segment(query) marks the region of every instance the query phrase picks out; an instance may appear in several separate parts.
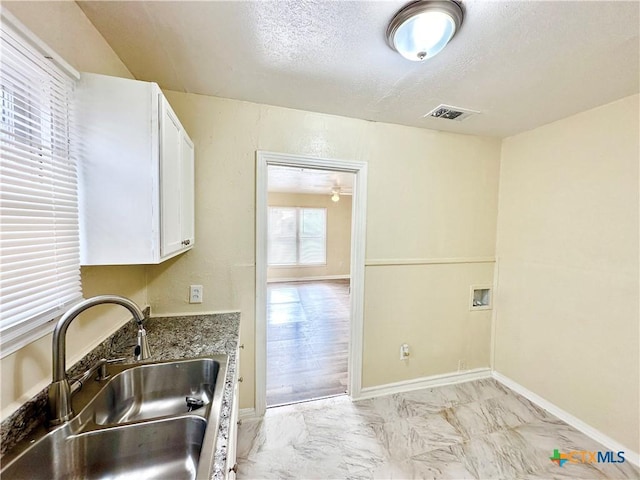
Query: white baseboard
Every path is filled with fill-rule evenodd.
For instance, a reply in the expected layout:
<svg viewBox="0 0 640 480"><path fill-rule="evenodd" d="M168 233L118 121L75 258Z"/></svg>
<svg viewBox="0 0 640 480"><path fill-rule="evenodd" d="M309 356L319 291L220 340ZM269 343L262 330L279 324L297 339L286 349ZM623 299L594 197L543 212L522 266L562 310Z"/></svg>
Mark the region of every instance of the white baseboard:
<svg viewBox="0 0 640 480"><path fill-rule="evenodd" d="M244 419L256 418L256 413L255 408L244 408L239 410L239 418Z"/></svg>
<svg viewBox="0 0 640 480"><path fill-rule="evenodd" d="M507 387L523 396L541 408L547 411L562 420L566 423L613 451L624 451L626 460L637 466L640 466L640 455L626 447L610 437L552 403L536 394L509 378L493 370L492 377Z"/></svg>
<svg viewBox="0 0 640 480"><path fill-rule="evenodd" d="M461 383L491 377L491 370L488 368L481 368L477 369L424 377L377 386L361 388L360 392L354 392L351 396L353 400L358 400L399 393L407 392L420 389Z"/></svg>
<svg viewBox="0 0 640 480"><path fill-rule="evenodd" d="M335 280L350 279L350 275L330 275L324 276L302 277L274 278L268 278L267 283L292 282L316 281L327 280Z"/></svg>
<svg viewBox="0 0 640 480"><path fill-rule="evenodd" d="M218 314L241 313L239 310L217 310L213 311L197 311L187 312L165 313L151 313L149 318L165 318L189 316L210 315Z"/></svg>

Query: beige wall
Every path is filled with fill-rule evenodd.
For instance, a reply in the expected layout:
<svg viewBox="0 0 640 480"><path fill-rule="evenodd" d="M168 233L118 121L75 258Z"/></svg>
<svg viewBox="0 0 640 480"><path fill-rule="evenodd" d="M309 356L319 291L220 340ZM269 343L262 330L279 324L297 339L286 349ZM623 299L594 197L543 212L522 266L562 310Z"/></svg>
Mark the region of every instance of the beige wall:
<svg viewBox="0 0 640 480"><path fill-rule="evenodd" d="M253 405L255 233L255 153L256 149L369 162L364 358L363 385L370 386L456 370L459 359L471 368L489 365L489 312L468 312L469 285L492 283L492 264L481 261L494 255L498 182L500 174L500 219L498 228L499 284L494 355L496 369L638 452L638 156L638 95L505 140L502 145L502 169L500 173L500 140L451 134L208 97L165 92L196 144L196 248L145 272L145 267L95 267L82 269L84 294L117 293L129 296L143 306L150 302L156 314L241 309L243 316L242 407ZM1 2L6 7L78 70L132 77L126 68L74 2ZM50 382L50 335L2 360L2 419ZM69 359L72 363L126 321L127 314L114 306L81 318L69 331ZM187 301L188 284L205 285L204 304L191 306ZM409 362L398 361L398 345L408 341L413 351ZM398 265L411 259L415 265Z"/></svg>
<svg viewBox="0 0 640 480"><path fill-rule="evenodd" d="M166 95L195 143L196 151L196 247L186 254L149 270L149 293L154 312L159 314L237 309L242 310L242 375L241 406L246 408L254 405L255 178L256 150L365 161L369 164L366 261L390 263L412 259L454 259L465 263L367 266L366 271L365 300L364 379L367 386L457 370L457 360L464 359L472 366L489 366L490 312L468 312L469 288L472 283L492 284L492 264L474 263L478 258L494 256L500 147L499 139L451 134L230 100L168 91ZM203 305L188 305L188 287L192 282L204 285ZM400 342L410 342L415 356L407 363L397 359Z"/></svg>
<svg viewBox="0 0 640 480"><path fill-rule="evenodd" d="M470 285L491 284L494 263L465 263L459 264L444 264L401 266L371 266L366 268L366 298L365 307L363 385L367 387L456 371L462 361L461 370L490 367L491 310L469 311ZM399 347L403 342L410 345L410 357L405 361L399 361Z"/></svg>
<svg viewBox="0 0 640 480"><path fill-rule="evenodd" d="M499 284L495 341L495 369L631 449L639 452L639 236L639 97L635 95L504 140L502 152L497 248Z"/></svg>
<svg viewBox="0 0 640 480"><path fill-rule="evenodd" d="M342 276L349 275L350 269L350 256L352 196L342 195L338 202L333 202L329 195L294 194L270 192L268 196L268 206L301 207L307 207L326 208L327 214L326 265L318 266L278 267L269 267L267 274L268 280L334 276Z"/></svg>
<svg viewBox="0 0 640 480"><path fill-rule="evenodd" d="M82 12L75 2L3 2L1 7L6 8L75 68L80 70L132 78L130 73ZM3 420L23 403L49 384L51 380L51 335L48 335L0 361L1 377L0 416ZM103 307L84 314L69 328L67 339L67 352L68 366L75 362L123 324L130 317L125 310L117 307ZM145 267L91 267L82 269L83 294L86 298L97 294L114 293L128 296L142 306L148 305Z"/></svg>

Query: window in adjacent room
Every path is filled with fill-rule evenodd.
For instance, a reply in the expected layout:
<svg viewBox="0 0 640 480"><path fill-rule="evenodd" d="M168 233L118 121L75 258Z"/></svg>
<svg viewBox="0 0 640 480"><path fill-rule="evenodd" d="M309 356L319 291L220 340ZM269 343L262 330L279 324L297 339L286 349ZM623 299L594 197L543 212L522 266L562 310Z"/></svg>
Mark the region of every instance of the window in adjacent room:
<svg viewBox="0 0 640 480"><path fill-rule="evenodd" d="M273 266L297 266L320 265L326 264L326 208L285 207L269 207L268 224L268 265Z"/></svg>
<svg viewBox="0 0 640 480"><path fill-rule="evenodd" d="M78 74L7 12L2 12L0 70L0 342L3 357L53 330L53 320L71 305L81 299L77 183L77 172L72 131L72 94Z"/></svg>

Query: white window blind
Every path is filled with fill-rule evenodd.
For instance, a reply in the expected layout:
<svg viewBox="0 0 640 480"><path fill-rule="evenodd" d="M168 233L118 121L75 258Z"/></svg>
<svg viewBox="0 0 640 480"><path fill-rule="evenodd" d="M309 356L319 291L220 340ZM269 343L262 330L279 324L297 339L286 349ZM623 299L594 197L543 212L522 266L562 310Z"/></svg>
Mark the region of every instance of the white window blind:
<svg viewBox="0 0 640 480"><path fill-rule="evenodd" d="M321 265L326 263L326 208L281 207L269 207L268 226L268 265Z"/></svg>
<svg viewBox="0 0 640 480"><path fill-rule="evenodd" d="M299 226L299 254L298 263L305 265L326 263L326 209L320 208L298 208Z"/></svg>
<svg viewBox="0 0 640 480"><path fill-rule="evenodd" d="M16 27L17 22L8 22L3 13L1 26L0 77L0 333L2 357L51 330L51 321L72 304L81 299L76 159L73 154L71 108L75 80L55 63L38 39Z"/></svg>
<svg viewBox="0 0 640 480"><path fill-rule="evenodd" d="M297 208L269 207L268 226L268 265L295 265L297 262Z"/></svg>

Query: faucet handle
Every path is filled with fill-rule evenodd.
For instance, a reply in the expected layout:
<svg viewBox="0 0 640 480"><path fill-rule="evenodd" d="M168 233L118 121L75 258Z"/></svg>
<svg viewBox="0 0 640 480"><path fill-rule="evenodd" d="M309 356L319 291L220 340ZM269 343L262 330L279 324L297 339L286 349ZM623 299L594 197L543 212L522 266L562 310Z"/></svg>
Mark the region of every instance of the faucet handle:
<svg viewBox="0 0 640 480"><path fill-rule="evenodd" d="M120 358L112 359L101 359L98 365L99 365L98 371L98 375L96 379L98 381L106 380L109 376L107 372L106 367L108 364L112 364L119 363L126 361L127 359L125 356Z"/></svg>

